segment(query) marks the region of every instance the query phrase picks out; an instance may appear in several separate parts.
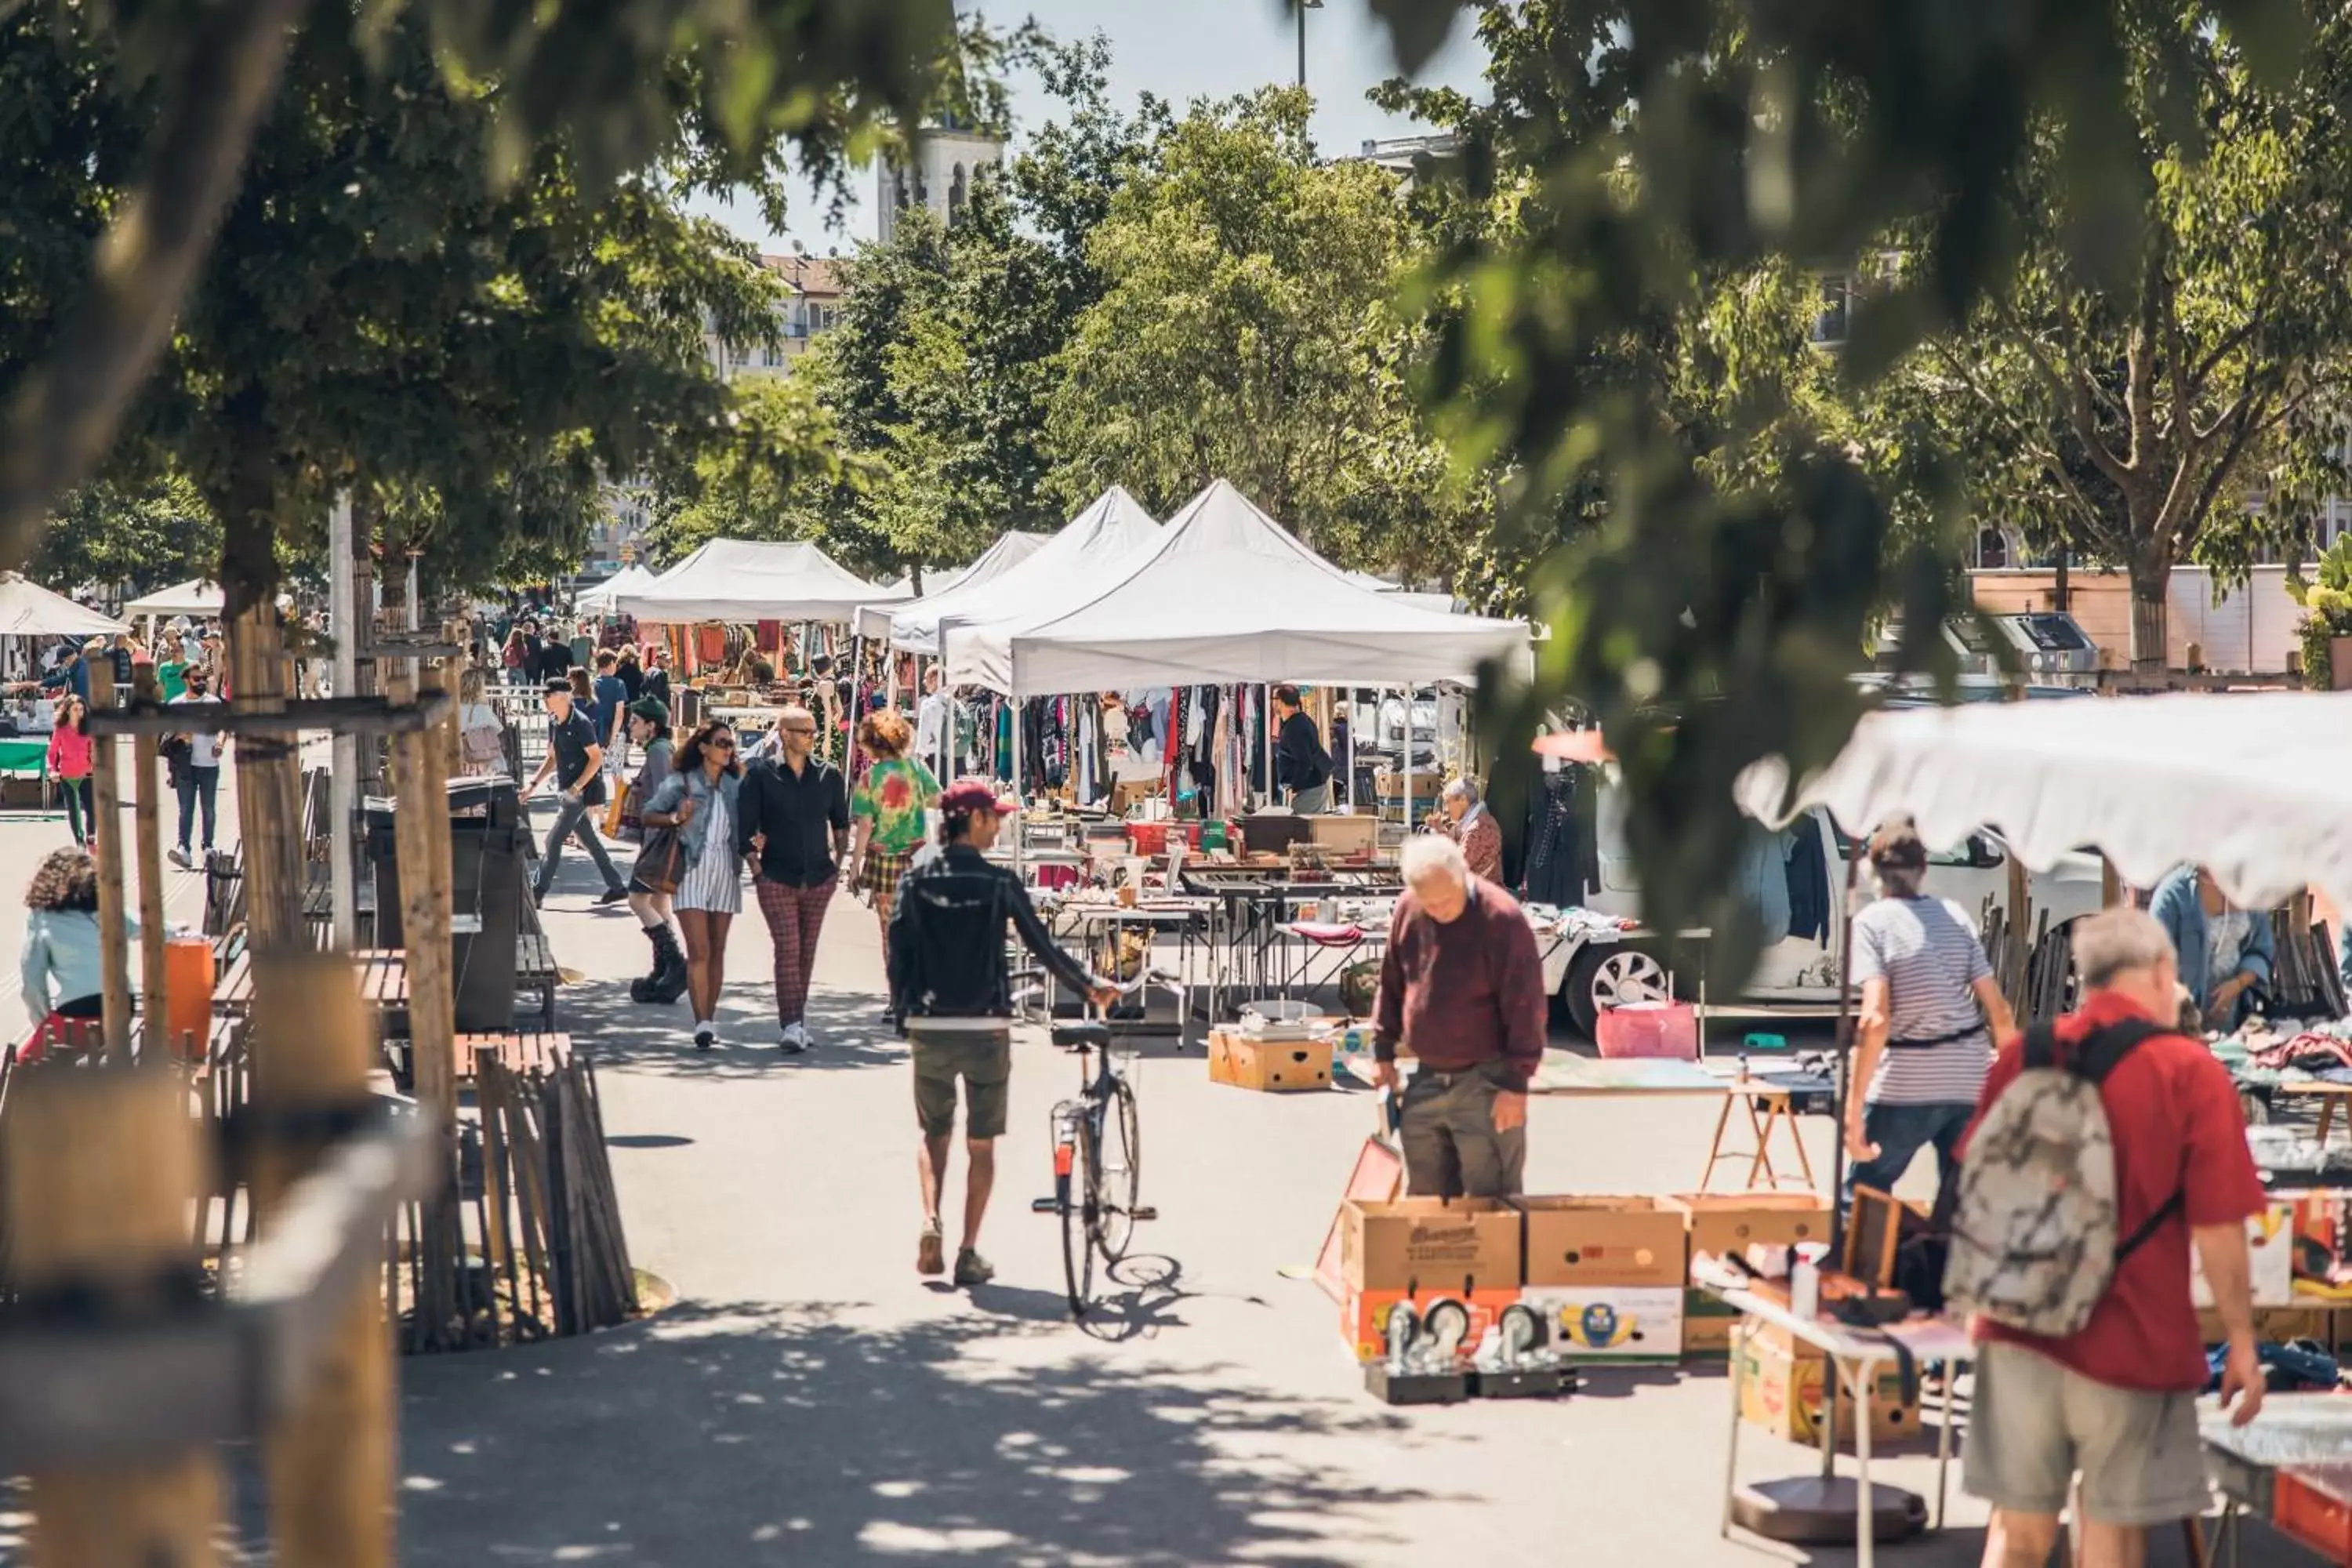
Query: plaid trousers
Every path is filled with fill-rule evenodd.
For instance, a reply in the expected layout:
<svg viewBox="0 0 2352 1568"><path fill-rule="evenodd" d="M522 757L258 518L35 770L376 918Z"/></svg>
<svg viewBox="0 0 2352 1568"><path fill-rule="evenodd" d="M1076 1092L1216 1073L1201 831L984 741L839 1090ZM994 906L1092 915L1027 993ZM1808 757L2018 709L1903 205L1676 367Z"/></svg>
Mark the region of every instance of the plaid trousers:
<svg viewBox="0 0 2352 1568"><path fill-rule="evenodd" d="M836 886L832 878L811 887L792 887L759 876L754 881L755 896L771 933L773 949L773 981L780 1024L787 1026L803 1020L820 933Z"/></svg>

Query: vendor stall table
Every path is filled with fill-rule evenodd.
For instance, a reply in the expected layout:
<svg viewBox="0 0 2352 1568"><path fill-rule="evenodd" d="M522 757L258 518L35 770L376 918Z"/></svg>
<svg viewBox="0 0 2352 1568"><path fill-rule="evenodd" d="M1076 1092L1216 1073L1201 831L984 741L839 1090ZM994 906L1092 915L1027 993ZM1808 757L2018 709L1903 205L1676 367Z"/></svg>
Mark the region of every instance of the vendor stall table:
<svg viewBox="0 0 2352 1568"><path fill-rule="evenodd" d="M1745 1340L1761 1325L1777 1329L1822 1352L1835 1370L1837 1394L1864 1412L1882 1368L1898 1361L1897 1340L1916 1363L1941 1362L1944 1371L1935 1504L1927 1528L1942 1529L1954 1429L1953 1386L1958 1367L1973 1360L1973 1347L1963 1330L1943 1319L1922 1317L1876 1330L1859 1330L1817 1317L1800 1317L1781 1304L1717 1280L1698 1278L1696 1283L1743 1315L1734 1341L1730 1375L1731 1436L1727 1450L1722 1532L1727 1539L1733 1524L1732 1504L1737 1489ZM1859 1413L1853 1421L1858 1494L1856 1558L1859 1568L1873 1568L1874 1557L1871 1471L1871 1421ZM1832 1450L1837 1426L1825 1414L1821 1425L1825 1455Z"/></svg>
<svg viewBox="0 0 2352 1568"><path fill-rule="evenodd" d="M20 737L0 738L0 773L40 774L46 770L48 742L44 738Z"/></svg>
<svg viewBox="0 0 2352 1568"><path fill-rule="evenodd" d="M2200 1405L2200 1431L2210 1472L2223 1502L2207 1547L2210 1561L2239 1563L2242 1518L2250 1513L2320 1553L2322 1562L2352 1563L2352 1542L2343 1526L2352 1500L2352 1398L2337 1393L2269 1394L2256 1417L2244 1426L2234 1426L2216 1404ZM2334 1520L2334 1539L2323 1539L2325 1521Z"/></svg>
<svg viewBox="0 0 2352 1568"><path fill-rule="evenodd" d="M2352 1083L2342 1083L2317 1079L2283 1079L2269 1086L2270 1093L2316 1096L2322 1100L2314 1138L2324 1149L2339 1105L2352 1097ZM2347 1113L2347 1119L2352 1121L2352 1113Z"/></svg>
<svg viewBox="0 0 2352 1568"><path fill-rule="evenodd" d="M1091 953L1098 938L1116 945L1125 931L1139 930L1148 932L1150 945L1172 935L1177 950L1173 965L1163 965L1147 950L1145 965L1170 968L1175 975L1179 1002L1175 1026L1180 1040L1191 1017L1199 961L1196 954L1204 944L1213 907L1208 900L1191 899L1149 899L1131 906L1102 901L1064 901L1047 916L1048 927L1058 937L1082 934L1082 949ZM1150 1026L1138 1021L1114 1021L1113 1033L1150 1032Z"/></svg>

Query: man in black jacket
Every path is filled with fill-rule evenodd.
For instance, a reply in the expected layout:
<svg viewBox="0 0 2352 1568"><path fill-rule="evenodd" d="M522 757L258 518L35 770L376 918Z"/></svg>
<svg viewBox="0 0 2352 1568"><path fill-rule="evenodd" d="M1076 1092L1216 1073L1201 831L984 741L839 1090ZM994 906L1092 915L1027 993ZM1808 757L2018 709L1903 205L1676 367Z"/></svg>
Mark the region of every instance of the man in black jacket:
<svg viewBox="0 0 2352 1568"><path fill-rule="evenodd" d="M1289 790L1292 808L1302 816L1328 810L1332 762L1313 720L1303 712L1298 687L1286 682L1273 689L1273 704L1279 721L1276 756L1276 784Z"/></svg>
<svg viewBox="0 0 2352 1568"><path fill-rule="evenodd" d="M1003 817L1018 810L1017 802L1000 800L986 781L960 781L940 795L942 849L919 858L899 884L887 939L893 1012L911 1041L916 1105L924 1141L918 1166L925 1216L919 1249L918 1272L937 1276L945 1266L940 1205L953 1126L959 1078L964 1080L968 1162L967 1199L952 1279L959 1287L986 1283L994 1273L975 1246L993 1181L993 1145L1004 1129L1010 1071L1011 985L1005 953L1008 921L1058 982L1104 1006L1118 994L1055 944L1013 873L985 859Z"/></svg>

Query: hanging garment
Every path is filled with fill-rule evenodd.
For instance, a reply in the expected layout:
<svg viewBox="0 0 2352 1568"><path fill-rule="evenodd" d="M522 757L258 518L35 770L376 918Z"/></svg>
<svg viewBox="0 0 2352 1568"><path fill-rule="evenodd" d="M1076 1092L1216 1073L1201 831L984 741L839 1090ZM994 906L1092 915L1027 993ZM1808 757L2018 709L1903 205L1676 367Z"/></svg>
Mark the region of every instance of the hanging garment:
<svg viewBox="0 0 2352 1568"><path fill-rule="evenodd" d="M1520 888L1525 900L1565 908L1580 905L1586 895L1577 869L1575 796L1581 767L1567 767L1543 775L1530 799L1526 837L1528 850Z"/></svg>
<svg viewBox="0 0 2352 1568"><path fill-rule="evenodd" d="M1783 835L1786 844L1785 870L1790 914L1790 935L1827 943L1829 940L1831 899L1825 852L1811 815L1801 816L1790 831Z"/></svg>

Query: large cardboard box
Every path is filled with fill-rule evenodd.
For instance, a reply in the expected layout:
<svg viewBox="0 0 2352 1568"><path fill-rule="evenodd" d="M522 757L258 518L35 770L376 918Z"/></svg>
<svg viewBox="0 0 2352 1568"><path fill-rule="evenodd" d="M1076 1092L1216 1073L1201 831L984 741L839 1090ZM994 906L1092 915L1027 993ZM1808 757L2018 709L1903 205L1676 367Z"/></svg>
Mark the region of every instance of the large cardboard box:
<svg viewBox="0 0 2352 1568"><path fill-rule="evenodd" d="M1520 1292L1521 1300L1545 1316L1550 1327L1550 1345L1569 1360L1580 1363L1674 1364L1682 1352L1684 1300L1681 1287L1528 1287Z"/></svg>
<svg viewBox="0 0 2352 1568"><path fill-rule="evenodd" d="M1290 1092L1329 1089L1332 1079L1334 1045L1329 1039L1275 1041L1255 1039L1235 1030L1213 1030L1209 1038L1210 1081L1264 1092Z"/></svg>
<svg viewBox="0 0 2352 1568"><path fill-rule="evenodd" d="M1661 1206L1658 1199L1635 1196L1578 1195L1526 1197L1510 1200L1526 1216L1526 1283L1531 1286L1682 1288L1685 1281L1685 1220L1680 1211Z"/></svg>
<svg viewBox="0 0 2352 1568"><path fill-rule="evenodd" d="M1515 1288L1468 1291L1435 1289L1411 1291L1397 1289L1360 1289L1352 1286L1347 1289L1341 1305L1341 1331L1360 1361L1377 1360L1385 1354L1387 1328L1391 1313L1400 1302L1409 1301L1423 1315L1434 1300L1450 1298L1467 1306L1471 1320L1464 1342L1465 1351L1473 1351L1491 1328L1495 1327L1503 1310L1518 1300L1522 1293Z"/></svg>
<svg viewBox="0 0 2352 1568"><path fill-rule="evenodd" d="M1665 1202L1683 1215L1687 1229L1689 1256L1694 1260L1703 1254L1717 1258L1745 1252L1749 1246L1785 1247L1806 1241L1828 1241L1832 1213L1827 1199L1810 1193L1743 1193L1675 1194ZM1739 1314L1711 1293L1693 1286L1686 1293L1684 1314L1684 1352L1687 1355L1711 1357L1727 1356Z"/></svg>
<svg viewBox="0 0 2352 1568"><path fill-rule="evenodd" d="M2273 1202L2262 1213L2246 1220L2250 1254L2252 1304L2257 1308L2284 1308L2296 1305L2292 1287L2294 1247L2294 1206L2287 1202ZM2191 1300L2199 1309L2210 1309L2214 1301L2192 1247Z"/></svg>
<svg viewBox="0 0 2352 1568"><path fill-rule="evenodd" d="M1483 1289L1517 1289L1521 1280L1520 1216L1499 1199L1405 1197L1381 1202L1350 1200L1345 1207L1342 1234L1342 1268L1345 1283L1355 1290L1439 1291L1454 1294Z"/></svg>
<svg viewBox="0 0 2352 1568"><path fill-rule="evenodd" d="M1820 1441L1823 1386L1830 1369L1822 1358L1795 1356L1783 1348L1749 1336L1737 1352L1740 1364L1740 1411L1742 1419L1791 1441L1815 1447ZM1917 1437L1920 1430L1920 1406L1903 1401L1900 1373L1890 1364L1881 1370L1871 1402L1870 1430L1874 1447ZM1854 1400L1842 1394L1837 1404L1836 1446L1851 1452L1855 1430Z"/></svg>

